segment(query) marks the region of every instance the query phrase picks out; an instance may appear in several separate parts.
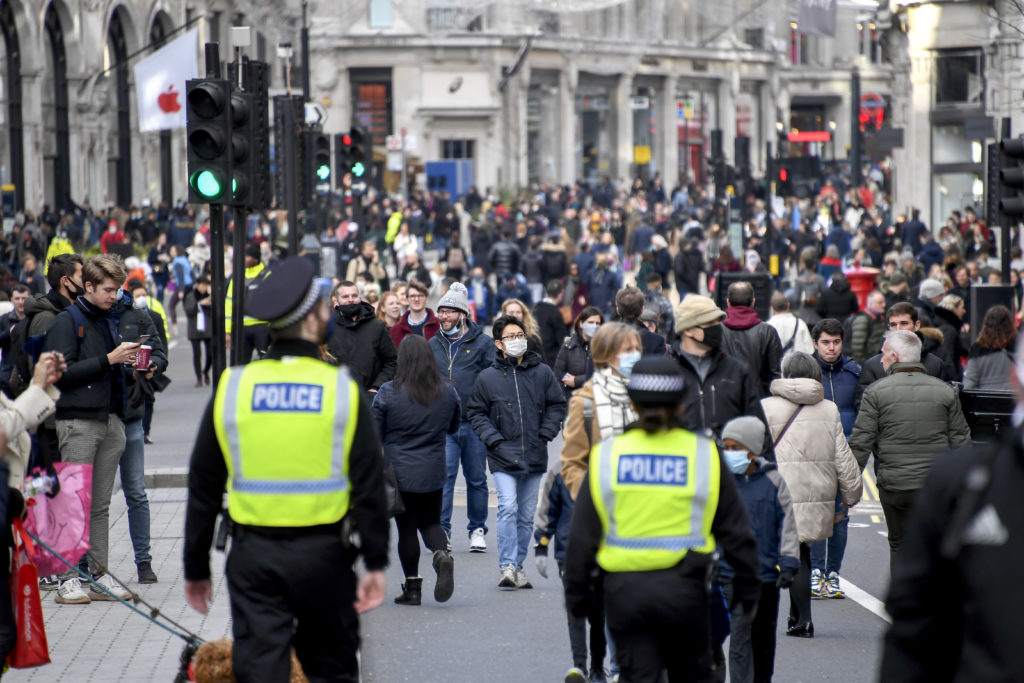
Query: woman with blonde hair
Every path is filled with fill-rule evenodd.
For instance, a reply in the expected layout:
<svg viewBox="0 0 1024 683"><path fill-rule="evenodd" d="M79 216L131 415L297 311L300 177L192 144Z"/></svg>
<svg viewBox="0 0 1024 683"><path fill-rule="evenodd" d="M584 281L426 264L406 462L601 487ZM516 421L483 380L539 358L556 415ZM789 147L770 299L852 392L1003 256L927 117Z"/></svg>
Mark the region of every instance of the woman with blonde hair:
<svg viewBox="0 0 1024 683"><path fill-rule="evenodd" d="M403 313L398 293L391 291L385 291L380 296L379 303L376 313L376 317L384 323L387 329L389 329L400 320Z"/></svg>
<svg viewBox="0 0 1024 683"><path fill-rule="evenodd" d="M501 311L502 315L509 315L520 321L527 338L528 346L528 350L537 352L544 358L542 342L538 329L537 323L529 309L521 299L511 298L505 301L501 307Z"/></svg>

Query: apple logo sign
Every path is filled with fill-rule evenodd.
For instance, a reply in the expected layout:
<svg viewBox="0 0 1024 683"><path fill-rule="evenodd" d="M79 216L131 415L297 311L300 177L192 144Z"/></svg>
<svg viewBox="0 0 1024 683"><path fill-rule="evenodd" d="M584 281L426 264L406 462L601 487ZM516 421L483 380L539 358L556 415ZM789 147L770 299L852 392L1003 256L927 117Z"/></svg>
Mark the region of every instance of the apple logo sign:
<svg viewBox="0 0 1024 683"><path fill-rule="evenodd" d="M179 112L181 107L178 101L178 92L174 91L174 84L169 86L167 91L160 94L157 99L157 103L161 111L169 114Z"/></svg>

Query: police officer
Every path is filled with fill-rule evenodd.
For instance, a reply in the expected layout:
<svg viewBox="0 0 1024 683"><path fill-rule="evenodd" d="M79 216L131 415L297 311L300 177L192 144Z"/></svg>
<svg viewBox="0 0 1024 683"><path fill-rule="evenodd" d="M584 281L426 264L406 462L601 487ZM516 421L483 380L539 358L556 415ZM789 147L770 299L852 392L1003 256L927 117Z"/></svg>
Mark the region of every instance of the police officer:
<svg viewBox="0 0 1024 683"><path fill-rule="evenodd" d="M712 661L710 648L708 582L719 547L735 571L735 601L746 611L754 611L760 592L756 543L733 477L721 475L725 471L713 441L678 427L684 378L678 364L668 357L648 356L636 362L627 389L639 418L625 433L596 445L575 508L566 560L566 604L575 615L586 615L594 584L603 575L607 621L624 681L643 683L661 681L666 670L670 681L711 681Z"/></svg>
<svg viewBox="0 0 1024 683"><path fill-rule="evenodd" d="M240 683L289 681L291 647L310 680L357 681L358 613L380 606L385 592L388 534L380 445L369 406L344 368L332 367L318 359L318 344L325 340L330 311L327 304L329 285L315 279L311 262L295 257L282 263L258 286L247 306L248 314L270 322L272 341L266 361L228 368L202 418L190 465L185 551L186 598L192 607L205 615L212 597L209 551L226 483L234 536L226 568L234 635L233 674ZM349 546L349 520L358 532L367 572L357 582L352 566L358 552Z"/></svg>

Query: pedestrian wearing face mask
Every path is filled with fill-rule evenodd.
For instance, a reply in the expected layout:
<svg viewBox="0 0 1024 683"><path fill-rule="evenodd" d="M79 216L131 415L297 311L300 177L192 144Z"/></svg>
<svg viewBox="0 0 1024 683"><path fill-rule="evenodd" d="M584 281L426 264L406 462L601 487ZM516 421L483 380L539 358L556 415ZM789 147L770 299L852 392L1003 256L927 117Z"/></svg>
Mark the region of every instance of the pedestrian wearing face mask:
<svg viewBox="0 0 1024 683"><path fill-rule="evenodd" d="M677 341L673 346L673 354L680 365L686 378L684 385L683 422L687 429L700 433L709 431L718 436L724 424L733 418L745 415L763 419L758 381L745 362L724 352L722 320L727 316L709 297L689 293L675 309ZM766 451L770 452L770 445L766 441Z"/></svg>
<svg viewBox="0 0 1024 683"><path fill-rule="evenodd" d="M371 394L376 393L380 386L394 378L397 362L397 350L385 324L377 318L373 306L360 300L357 286L351 281L342 281L334 289L330 300L334 307L333 316L334 328L327 341L326 349L336 365L346 365L351 376L361 388Z"/></svg>
<svg viewBox="0 0 1024 683"><path fill-rule="evenodd" d="M765 425L757 418L744 416L729 421L723 428L723 463L733 474L757 542L760 565L761 593L754 615L740 610L732 599L734 570L725 560L720 563L719 579L726 599L734 604L730 622L729 669L731 682L770 681L773 675L780 588L790 588L799 567L799 541L791 495L775 464L760 455L764 443Z"/></svg>
<svg viewBox="0 0 1024 683"><path fill-rule="evenodd" d="M578 391L591 376L594 370L589 345L605 318L597 307L587 306L577 316L571 328L572 332L565 340L559 350L553 369L556 376L561 382L567 399L574 393Z"/></svg>
<svg viewBox="0 0 1024 683"><path fill-rule="evenodd" d="M492 327L497 352L493 365L480 373L467 406L467 414L474 430L487 449L487 458L498 493L497 529L500 576L499 587L506 589L532 588L522 567L530 545L539 484L548 462L547 444L557 435L566 411L566 402L559 383L549 367L543 363L538 353L527 350L526 334L521 322L512 316L504 315L496 319Z"/></svg>
<svg viewBox="0 0 1024 683"><path fill-rule="evenodd" d="M598 328L590 344L595 374L570 398L565 428L565 440L561 457L563 479L573 498L577 496L587 470L592 446L600 441L623 433L627 425L636 419L626 388L633 366L641 357L641 338L636 329L623 323L605 323Z"/></svg>

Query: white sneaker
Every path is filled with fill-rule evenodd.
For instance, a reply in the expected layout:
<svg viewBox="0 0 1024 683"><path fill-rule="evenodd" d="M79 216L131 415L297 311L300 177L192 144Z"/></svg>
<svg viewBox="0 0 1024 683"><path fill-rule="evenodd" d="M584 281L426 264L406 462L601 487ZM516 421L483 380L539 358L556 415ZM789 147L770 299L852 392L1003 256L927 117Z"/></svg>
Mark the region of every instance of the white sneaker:
<svg viewBox="0 0 1024 683"><path fill-rule="evenodd" d="M61 604L89 604L91 600L82 587L80 578L70 578L60 583L55 601Z"/></svg>
<svg viewBox="0 0 1024 683"><path fill-rule="evenodd" d="M515 572L515 587L518 589L532 589L533 587L527 578L524 569L517 569Z"/></svg>
<svg viewBox="0 0 1024 683"><path fill-rule="evenodd" d="M516 570L514 565L509 564L502 567L501 570L501 578L498 585L501 588L509 588L513 589L517 588L516 577Z"/></svg>
<svg viewBox="0 0 1024 683"><path fill-rule="evenodd" d="M485 532L483 528L478 528L473 530L470 536L470 552L477 552L481 553L486 552Z"/></svg>
<svg viewBox="0 0 1024 683"><path fill-rule="evenodd" d="M96 582L118 597L124 600L131 600L131 594L126 588L116 581L108 574L105 574L95 579ZM89 596L92 600L107 601L116 601L116 598L105 592L95 585L91 585L89 591Z"/></svg>

